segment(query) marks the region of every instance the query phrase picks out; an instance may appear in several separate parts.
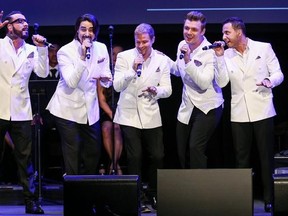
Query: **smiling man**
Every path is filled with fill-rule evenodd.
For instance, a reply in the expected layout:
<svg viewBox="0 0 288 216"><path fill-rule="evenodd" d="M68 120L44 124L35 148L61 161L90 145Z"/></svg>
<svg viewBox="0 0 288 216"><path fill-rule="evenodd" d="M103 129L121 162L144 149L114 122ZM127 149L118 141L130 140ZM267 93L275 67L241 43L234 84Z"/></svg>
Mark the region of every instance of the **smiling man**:
<svg viewBox="0 0 288 216"><path fill-rule="evenodd" d="M206 29L206 18L201 12L195 11L190 11L184 20L183 33L184 40L179 43L177 53L177 59L173 66L172 75L181 76L183 83L182 98L182 102L178 111L176 131L177 145L178 155L181 168L207 168L207 158L205 154L207 144L214 132L222 116L222 104L224 102L221 89L215 82L214 78L215 62L215 55L213 50L203 50L203 48L211 45L204 36ZM189 151L187 155L187 150Z"/></svg>
<svg viewBox="0 0 288 216"><path fill-rule="evenodd" d="M67 175L89 175L97 174L97 168L101 152L101 144L99 104L97 90L97 81L104 87L111 87L111 72L109 66L109 55L106 45L97 41L97 36L100 28L97 17L92 14L83 14L76 19L75 26L75 36L73 40L59 49L57 56L61 75L56 90L49 103L47 108L54 117L57 128L60 134L65 171Z"/></svg>
<svg viewBox="0 0 288 216"><path fill-rule="evenodd" d="M124 137L124 142L127 158L128 174L132 174L142 176L142 163L144 155L148 160L148 182L149 192L148 196L155 208L156 201L157 169L162 168L163 164L164 150L162 132L162 124L159 106L157 101L161 98L166 98L170 96L172 92L170 77L170 70L167 63L168 57L152 48L155 38L154 30L150 24L142 23L136 27L134 32L135 48L122 52L118 54L115 66L114 89L120 93L120 97L115 115L114 122L120 124ZM148 211L144 204L141 212Z"/></svg>
<svg viewBox="0 0 288 216"><path fill-rule="evenodd" d="M273 96L272 89L281 84L284 78L278 59L272 48L271 44L252 40L246 36L246 27L242 19L238 17L230 17L224 21L222 27L223 39L229 48L224 51L223 47L215 48L215 52L217 56L217 64L219 69L216 74L216 81L223 87L230 82L231 86L231 127L237 168L250 168L251 151L252 145L256 144L259 156L261 167L261 175L263 186L263 192L264 208L267 213L273 211L273 170L274 124L273 118L276 114L273 102Z"/></svg>

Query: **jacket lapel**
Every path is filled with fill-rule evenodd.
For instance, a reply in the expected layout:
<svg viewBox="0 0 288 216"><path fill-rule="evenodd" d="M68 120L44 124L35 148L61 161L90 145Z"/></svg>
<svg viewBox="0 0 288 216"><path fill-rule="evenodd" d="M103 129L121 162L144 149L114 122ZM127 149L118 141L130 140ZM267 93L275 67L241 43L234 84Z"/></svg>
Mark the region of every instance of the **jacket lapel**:
<svg viewBox="0 0 288 216"><path fill-rule="evenodd" d="M250 40L249 45L250 46L249 49L249 59L248 57L249 61L248 61L246 66L246 70L248 73L250 68L251 69L253 70L254 69L253 65L255 64L258 59L261 59L261 53L255 52L253 51L257 50L259 50L255 48L255 44Z"/></svg>
<svg viewBox="0 0 288 216"><path fill-rule="evenodd" d="M35 54L34 50L29 48L29 46L24 46L22 50L20 50L20 52L24 52L26 54L22 55L21 56L20 54L21 58L16 58L17 60L17 62L16 62L13 60L15 68L15 73L17 73L20 68L23 67L27 67L28 69L28 65L26 64L30 64L31 61L32 66L34 65L33 63L35 55Z"/></svg>
<svg viewBox="0 0 288 216"><path fill-rule="evenodd" d="M149 78L154 77L154 73L159 72L159 73L162 72L158 70L160 70L159 58L156 58L154 51L153 49L151 56L151 60L147 68L144 68L143 72L142 70L142 79L141 86L143 86L143 85L147 86L147 84L145 85L145 83L149 83Z"/></svg>

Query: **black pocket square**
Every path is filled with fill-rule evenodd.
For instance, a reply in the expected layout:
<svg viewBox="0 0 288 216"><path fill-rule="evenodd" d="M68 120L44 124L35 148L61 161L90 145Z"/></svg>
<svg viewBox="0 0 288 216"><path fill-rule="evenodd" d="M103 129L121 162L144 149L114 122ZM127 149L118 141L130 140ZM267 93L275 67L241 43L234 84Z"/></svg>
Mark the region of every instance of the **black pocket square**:
<svg viewBox="0 0 288 216"><path fill-rule="evenodd" d="M105 58L101 58L103 59L99 59L97 62L98 64L104 62Z"/></svg>
<svg viewBox="0 0 288 216"><path fill-rule="evenodd" d="M34 58L34 52L32 52L26 57L29 58Z"/></svg>
<svg viewBox="0 0 288 216"><path fill-rule="evenodd" d="M259 56L257 56L256 59L261 59L261 57Z"/></svg>
<svg viewBox="0 0 288 216"><path fill-rule="evenodd" d="M196 60L194 60L194 64L198 67L202 65L202 63L200 61Z"/></svg>

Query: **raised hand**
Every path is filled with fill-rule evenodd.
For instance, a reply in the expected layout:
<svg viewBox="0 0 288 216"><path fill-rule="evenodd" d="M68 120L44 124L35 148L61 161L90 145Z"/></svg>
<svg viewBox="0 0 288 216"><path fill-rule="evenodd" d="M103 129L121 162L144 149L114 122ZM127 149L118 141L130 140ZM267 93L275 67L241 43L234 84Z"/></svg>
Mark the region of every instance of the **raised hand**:
<svg viewBox="0 0 288 216"><path fill-rule="evenodd" d="M10 22L7 20L3 22L2 23L2 18L4 13L2 10L0 13L0 30L2 28Z"/></svg>

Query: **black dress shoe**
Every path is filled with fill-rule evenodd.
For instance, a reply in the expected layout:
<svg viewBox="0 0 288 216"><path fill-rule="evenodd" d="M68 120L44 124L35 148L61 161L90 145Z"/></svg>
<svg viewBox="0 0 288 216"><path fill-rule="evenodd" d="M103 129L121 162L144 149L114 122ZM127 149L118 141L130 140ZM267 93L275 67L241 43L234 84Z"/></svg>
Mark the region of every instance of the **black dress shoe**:
<svg viewBox="0 0 288 216"><path fill-rule="evenodd" d="M25 202L25 210L26 214L44 214L44 212L39 203L35 201L31 200L29 200Z"/></svg>
<svg viewBox="0 0 288 216"><path fill-rule="evenodd" d="M271 212L272 208L272 204L269 202L265 202L264 207L265 212Z"/></svg>
<svg viewBox="0 0 288 216"><path fill-rule="evenodd" d="M147 205L143 204L141 204L141 213L150 213L151 211L148 207Z"/></svg>
<svg viewBox="0 0 288 216"><path fill-rule="evenodd" d="M156 197L152 197L151 203L151 207L155 210L157 210L157 198Z"/></svg>

